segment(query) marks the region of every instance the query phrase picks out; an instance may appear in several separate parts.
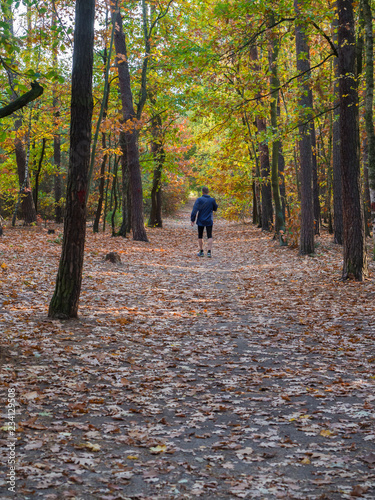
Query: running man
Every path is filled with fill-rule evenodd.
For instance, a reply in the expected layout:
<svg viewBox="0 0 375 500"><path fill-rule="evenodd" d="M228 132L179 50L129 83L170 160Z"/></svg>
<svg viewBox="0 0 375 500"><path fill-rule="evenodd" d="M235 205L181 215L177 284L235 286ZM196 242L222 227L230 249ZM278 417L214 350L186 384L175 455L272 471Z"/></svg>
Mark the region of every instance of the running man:
<svg viewBox="0 0 375 500"><path fill-rule="evenodd" d="M203 238L204 228L206 228L208 243L207 257L212 257L212 243L213 211L217 210L218 206L214 198L208 195L209 191L208 187L202 187L202 196L196 200L191 215L191 225L193 226L198 213L197 221L196 222L198 226L198 241L199 249L198 256L204 257L203 244Z"/></svg>

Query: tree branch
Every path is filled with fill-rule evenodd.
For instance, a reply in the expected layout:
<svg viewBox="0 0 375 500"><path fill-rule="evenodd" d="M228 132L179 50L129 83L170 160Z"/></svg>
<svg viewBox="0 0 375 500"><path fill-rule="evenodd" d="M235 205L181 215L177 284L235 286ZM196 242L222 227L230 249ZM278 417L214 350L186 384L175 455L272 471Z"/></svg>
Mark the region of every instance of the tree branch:
<svg viewBox="0 0 375 500"><path fill-rule="evenodd" d="M44 89L38 82L34 81L31 85L32 89L26 93L22 95L12 102L0 109L0 119L10 115L16 111L26 106L27 104L41 96L43 93Z"/></svg>

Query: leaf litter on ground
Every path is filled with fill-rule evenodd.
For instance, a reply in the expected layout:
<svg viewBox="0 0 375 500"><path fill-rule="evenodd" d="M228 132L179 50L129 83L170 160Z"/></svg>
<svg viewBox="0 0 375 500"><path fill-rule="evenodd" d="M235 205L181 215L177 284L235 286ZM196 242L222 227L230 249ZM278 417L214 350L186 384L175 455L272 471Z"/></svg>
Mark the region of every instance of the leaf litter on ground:
<svg viewBox="0 0 375 500"><path fill-rule="evenodd" d="M17 498L47 498L138 499L243 498L328 499L375 498L375 368L374 264L370 262L371 276L365 282L340 282L341 250L328 234L321 235L315 257L300 257L295 249L281 247L268 235L249 225L215 220L213 259L196 257L196 235L189 226L189 206L165 221L164 229L148 229L150 244L88 231L79 320L62 321L48 319L47 313L61 250L60 241L50 240L43 228L18 228L6 231L0 244L0 327L2 331L1 362L1 498L12 498L6 483L9 429L7 414L7 390L15 389L16 411ZM121 264L113 264L103 259L109 251L121 256Z"/></svg>

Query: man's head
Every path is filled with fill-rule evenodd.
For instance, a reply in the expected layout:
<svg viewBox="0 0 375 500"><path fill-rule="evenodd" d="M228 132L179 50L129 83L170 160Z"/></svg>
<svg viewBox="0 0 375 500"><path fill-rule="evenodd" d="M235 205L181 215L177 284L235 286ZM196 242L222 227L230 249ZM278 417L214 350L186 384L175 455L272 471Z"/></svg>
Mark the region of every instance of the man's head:
<svg viewBox="0 0 375 500"><path fill-rule="evenodd" d="M207 187L203 187L202 189L202 193L204 194L208 194L209 193L209 189Z"/></svg>

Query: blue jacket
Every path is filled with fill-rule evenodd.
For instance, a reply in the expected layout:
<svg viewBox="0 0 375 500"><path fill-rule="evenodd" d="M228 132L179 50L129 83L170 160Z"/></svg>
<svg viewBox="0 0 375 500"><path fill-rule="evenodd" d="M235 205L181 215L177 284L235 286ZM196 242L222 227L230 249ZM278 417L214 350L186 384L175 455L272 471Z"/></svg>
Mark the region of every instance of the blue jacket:
<svg viewBox="0 0 375 500"><path fill-rule="evenodd" d="M195 202L191 215L191 221L194 222L197 214L198 214L197 221L197 225L202 226L209 226L213 225L213 216L212 218L213 211L217 210L218 206L215 199L206 194L205 194L198 198Z"/></svg>

